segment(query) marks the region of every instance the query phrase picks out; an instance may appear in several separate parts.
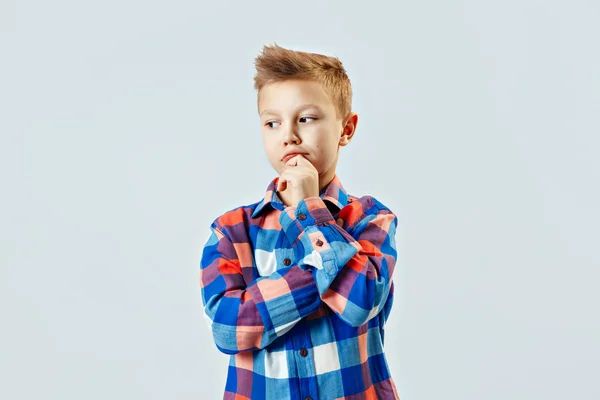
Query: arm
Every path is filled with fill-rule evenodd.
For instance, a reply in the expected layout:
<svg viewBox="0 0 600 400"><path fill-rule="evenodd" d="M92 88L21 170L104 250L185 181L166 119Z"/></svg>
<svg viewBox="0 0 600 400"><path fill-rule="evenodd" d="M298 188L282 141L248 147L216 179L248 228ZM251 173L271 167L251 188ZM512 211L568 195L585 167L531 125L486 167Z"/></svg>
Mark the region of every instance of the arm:
<svg viewBox="0 0 600 400"><path fill-rule="evenodd" d="M357 327L365 323L381 312L385 320L389 314L393 295L392 278L397 256L395 240L397 221L395 214L373 197L366 196L341 210L339 216L348 226L347 231L339 226L321 198L313 196L300 201L296 207L287 207L280 217L281 224L288 238L294 247L299 266L305 269L312 270L322 301L343 320L351 326Z"/></svg>
<svg viewBox="0 0 600 400"><path fill-rule="evenodd" d="M252 268L240 263L240 258L247 262L250 251L248 243L232 243L223 226L216 219L211 226L211 233L204 247L200 264L200 284L205 317L209 323L216 346L222 353L231 354L262 349L291 329L298 321L317 310L321 304L314 278L311 272L300 269L296 264L279 269L270 276L260 277L247 286L242 275L242 266Z"/></svg>

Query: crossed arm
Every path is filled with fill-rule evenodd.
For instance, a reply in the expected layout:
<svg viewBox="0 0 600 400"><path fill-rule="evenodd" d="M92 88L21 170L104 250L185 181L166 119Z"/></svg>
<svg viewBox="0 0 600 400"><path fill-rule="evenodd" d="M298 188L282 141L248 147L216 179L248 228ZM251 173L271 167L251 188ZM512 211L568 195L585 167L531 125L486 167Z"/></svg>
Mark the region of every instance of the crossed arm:
<svg viewBox="0 0 600 400"><path fill-rule="evenodd" d="M200 264L200 284L205 316L210 325L217 348L227 354L262 349L287 332L303 318L313 313L324 303L348 325L359 327L381 312L386 319L392 303L387 301L393 288L392 278L396 260L395 236L397 216L373 197L366 196L344 207L339 214L345 228L339 226L321 198L314 196L300 201L296 207L286 207L280 215L280 221L285 234L293 246L296 262L279 269L269 276L260 277L247 286L243 277L243 267L252 267L240 255L247 244L233 243L224 224L218 219L212 223L210 236L204 247Z"/></svg>

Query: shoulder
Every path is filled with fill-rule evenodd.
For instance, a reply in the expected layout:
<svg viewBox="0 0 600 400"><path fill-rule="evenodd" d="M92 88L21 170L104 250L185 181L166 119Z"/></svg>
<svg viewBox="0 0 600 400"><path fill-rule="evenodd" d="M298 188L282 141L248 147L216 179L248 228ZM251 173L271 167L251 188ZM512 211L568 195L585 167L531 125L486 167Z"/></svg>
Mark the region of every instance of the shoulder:
<svg viewBox="0 0 600 400"><path fill-rule="evenodd" d="M215 218L211 224L211 228L215 228L227 235L226 231L235 230L246 230L251 219L252 214L259 202L247 205L242 205L227 209Z"/></svg>
<svg viewBox="0 0 600 400"><path fill-rule="evenodd" d="M364 218L374 215L385 214L391 214L396 218L395 213L386 205L380 200L374 196L366 194L360 197L348 194L348 199L349 203L340 210L339 217L343 219L347 227L353 227Z"/></svg>
<svg viewBox="0 0 600 400"><path fill-rule="evenodd" d="M359 197L354 195L348 194L348 203L347 207L351 207L360 208L366 211L371 210L382 210L391 211L391 209L380 200L374 196L367 194Z"/></svg>

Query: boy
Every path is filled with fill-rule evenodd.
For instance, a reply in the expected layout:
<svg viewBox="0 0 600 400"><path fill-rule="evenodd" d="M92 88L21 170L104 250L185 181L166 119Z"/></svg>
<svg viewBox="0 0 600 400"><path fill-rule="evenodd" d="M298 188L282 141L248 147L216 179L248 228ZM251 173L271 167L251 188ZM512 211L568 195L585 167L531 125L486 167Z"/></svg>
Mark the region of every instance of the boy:
<svg viewBox="0 0 600 400"><path fill-rule="evenodd" d="M318 54L289 50L276 45L263 47L263 53L256 58L255 88L263 143L270 163L279 175L270 182L262 199L255 203L230 210L214 220L200 263L200 282L204 311L217 348L230 356L224 399L312 400L399 399L383 350L384 326L392 307L394 287L392 280L396 259L395 233L398 217L373 196L356 197L347 193L335 172L340 147L348 145L355 132L359 115L351 111L352 89L342 63L336 58Z"/></svg>

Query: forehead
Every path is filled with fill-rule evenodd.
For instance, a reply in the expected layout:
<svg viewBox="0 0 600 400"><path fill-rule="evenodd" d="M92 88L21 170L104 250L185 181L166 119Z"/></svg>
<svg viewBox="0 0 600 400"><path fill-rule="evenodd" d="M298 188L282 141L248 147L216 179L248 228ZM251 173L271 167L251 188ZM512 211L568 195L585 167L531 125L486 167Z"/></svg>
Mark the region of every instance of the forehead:
<svg viewBox="0 0 600 400"><path fill-rule="evenodd" d="M318 82L297 80L286 80L286 81L271 83L265 86L260 90L258 106L260 114L268 110L275 112L294 111L297 107L308 104L313 104L325 111L329 111L333 109L333 105L328 95L323 88Z"/></svg>

